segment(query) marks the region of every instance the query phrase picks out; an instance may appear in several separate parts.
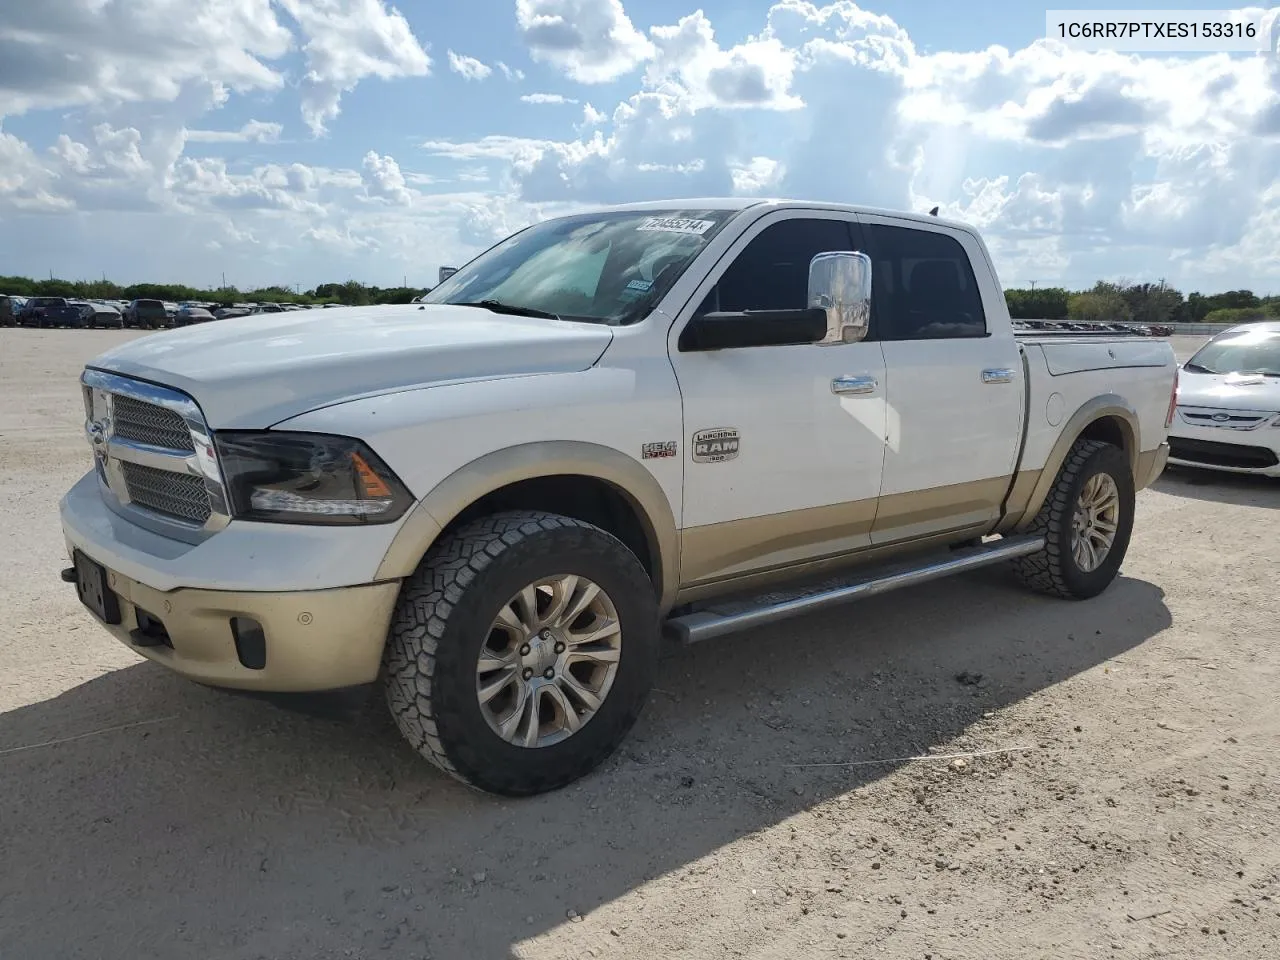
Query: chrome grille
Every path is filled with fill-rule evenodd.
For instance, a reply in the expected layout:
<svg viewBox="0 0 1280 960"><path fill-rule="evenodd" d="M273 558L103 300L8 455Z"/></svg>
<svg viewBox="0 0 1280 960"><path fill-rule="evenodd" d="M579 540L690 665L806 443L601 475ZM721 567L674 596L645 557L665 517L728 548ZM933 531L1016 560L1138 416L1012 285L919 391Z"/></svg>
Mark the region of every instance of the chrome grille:
<svg viewBox="0 0 1280 960"><path fill-rule="evenodd" d="M203 525L211 515L210 501L202 477L172 472L125 461L120 464L130 502L138 506L189 522Z"/></svg>
<svg viewBox="0 0 1280 960"><path fill-rule="evenodd" d="M231 515L211 434L200 408L190 396L174 389L91 368L81 376L85 388L86 436L92 448L102 496L111 510L154 532L196 544L229 524Z"/></svg>
<svg viewBox="0 0 1280 960"><path fill-rule="evenodd" d="M1193 407L1178 407L1179 414L1186 423L1196 426L1245 431L1254 429L1273 417L1275 413L1269 412Z"/></svg>
<svg viewBox="0 0 1280 960"><path fill-rule="evenodd" d="M180 414L167 408L118 394L113 399L112 423L113 434L119 438L174 450L193 452L194 447L188 427Z"/></svg>

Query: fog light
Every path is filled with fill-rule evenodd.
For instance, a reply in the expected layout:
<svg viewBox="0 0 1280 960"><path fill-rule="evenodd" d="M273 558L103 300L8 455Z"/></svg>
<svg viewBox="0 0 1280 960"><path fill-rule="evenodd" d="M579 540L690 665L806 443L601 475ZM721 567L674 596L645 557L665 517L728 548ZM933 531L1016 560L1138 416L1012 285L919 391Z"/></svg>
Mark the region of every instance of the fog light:
<svg viewBox="0 0 1280 960"><path fill-rule="evenodd" d="M265 632L257 620L246 617L234 617L229 620L239 660L243 666L249 669L260 670L264 668L266 663Z"/></svg>

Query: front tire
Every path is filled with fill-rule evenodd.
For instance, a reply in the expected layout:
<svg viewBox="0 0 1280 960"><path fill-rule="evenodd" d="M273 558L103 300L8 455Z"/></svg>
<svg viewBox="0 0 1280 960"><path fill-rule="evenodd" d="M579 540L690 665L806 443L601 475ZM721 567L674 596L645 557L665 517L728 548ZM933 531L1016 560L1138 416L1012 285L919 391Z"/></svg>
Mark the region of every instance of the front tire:
<svg viewBox="0 0 1280 960"><path fill-rule="evenodd" d="M1041 551L1014 561L1014 567L1022 582L1036 591L1066 599L1089 599L1103 592L1117 576L1131 538L1135 498L1134 483L1127 455L1115 445L1080 438L1069 453L1042 508L1025 534L1045 536L1046 544Z"/></svg>
<svg viewBox="0 0 1280 960"><path fill-rule="evenodd" d="M436 543L404 586L393 618L383 663L387 700L399 730L419 753L448 774L479 789L515 797L558 789L584 776L611 755L632 727L648 697L657 668L659 632L656 592L640 561L624 544L602 529L568 517L535 511L512 511L477 519Z"/></svg>

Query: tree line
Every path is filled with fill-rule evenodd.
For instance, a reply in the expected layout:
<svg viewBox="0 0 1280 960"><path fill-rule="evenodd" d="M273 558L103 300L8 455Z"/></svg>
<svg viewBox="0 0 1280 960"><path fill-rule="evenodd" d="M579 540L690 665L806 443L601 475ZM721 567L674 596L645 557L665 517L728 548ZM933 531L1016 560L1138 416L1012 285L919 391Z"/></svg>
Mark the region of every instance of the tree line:
<svg viewBox="0 0 1280 960"><path fill-rule="evenodd" d="M296 291L283 286L273 286L243 291L233 287L202 289L179 284L142 283L122 286L107 280L91 281L72 281L57 279L36 279L14 276L0 276L0 293L28 297L59 297L90 300L115 300L154 299L172 302L190 301L229 304L241 302L314 304L319 303L337 303L353 306L380 304L409 303L413 298L428 292L430 288L395 287L385 288L353 282L321 284L310 290Z"/></svg>
<svg viewBox="0 0 1280 960"><path fill-rule="evenodd" d="M1231 324L1263 319L1280 319L1280 296L1259 296L1248 290L1236 290L1207 296L1197 292L1185 296L1179 291L1163 283L1099 282L1090 290L1072 291L1059 287L1005 290L1005 296L1011 316L1015 319L1043 319L1081 321L1135 322L1140 324L1193 323L1218 323Z"/></svg>

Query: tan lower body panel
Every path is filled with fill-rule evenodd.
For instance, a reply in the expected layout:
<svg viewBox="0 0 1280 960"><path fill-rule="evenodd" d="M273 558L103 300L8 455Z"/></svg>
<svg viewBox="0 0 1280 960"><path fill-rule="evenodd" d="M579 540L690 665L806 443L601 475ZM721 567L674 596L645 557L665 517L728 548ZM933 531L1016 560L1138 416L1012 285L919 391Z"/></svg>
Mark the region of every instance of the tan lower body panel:
<svg viewBox="0 0 1280 960"><path fill-rule="evenodd" d="M105 628L134 651L189 678L209 685L270 692L295 692L329 690L372 682L377 676L391 615L401 585L394 581L336 589L282 593L229 592L188 589L161 592L109 570L109 585L119 598L123 623ZM266 660L264 669L248 669L239 661L229 621L233 617L252 618L260 623L265 634ZM129 634L137 628L137 608L162 621L173 646L139 646L133 643Z"/></svg>
<svg viewBox="0 0 1280 960"><path fill-rule="evenodd" d="M792 511L688 528L681 533L681 580L686 585L735 577L764 569L806 562L820 556L850 552L868 546L876 510L876 500L868 500Z"/></svg>
<svg viewBox="0 0 1280 960"><path fill-rule="evenodd" d="M880 548L891 549L897 545L963 539L990 529L1011 479L1007 476L886 497L878 501L868 500L788 512L690 528L682 532L680 603L714 594L731 585L735 589L748 581L766 583L835 569L885 554ZM873 546L873 534L883 541Z"/></svg>
<svg viewBox="0 0 1280 960"><path fill-rule="evenodd" d="M872 541L877 544L887 544L931 535L944 530L994 523L999 513L1000 504L1009 488L1011 477L1004 476L885 496L880 498L872 533Z"/></svg>

